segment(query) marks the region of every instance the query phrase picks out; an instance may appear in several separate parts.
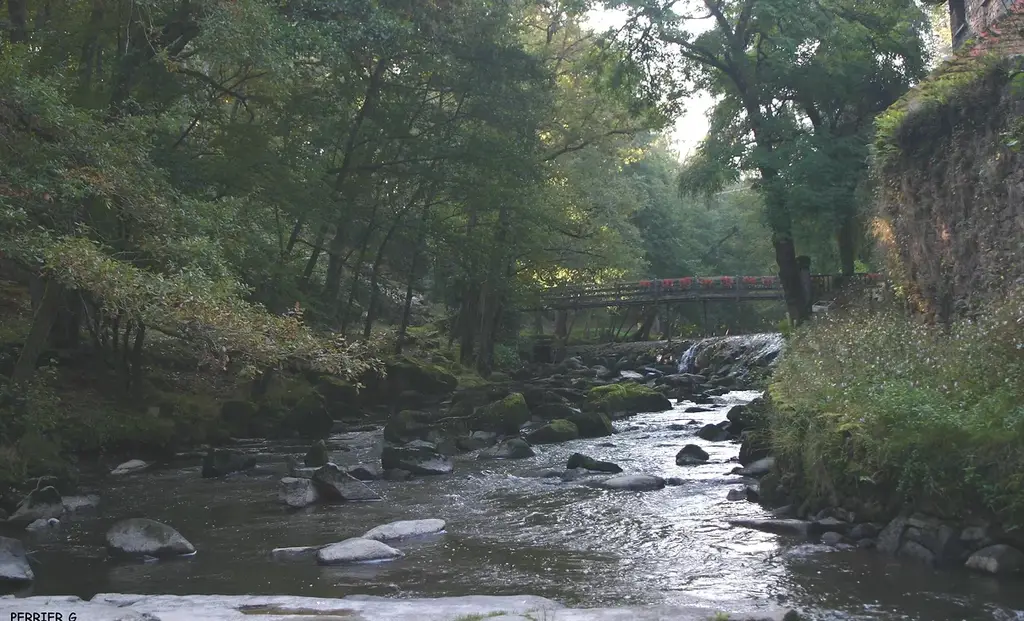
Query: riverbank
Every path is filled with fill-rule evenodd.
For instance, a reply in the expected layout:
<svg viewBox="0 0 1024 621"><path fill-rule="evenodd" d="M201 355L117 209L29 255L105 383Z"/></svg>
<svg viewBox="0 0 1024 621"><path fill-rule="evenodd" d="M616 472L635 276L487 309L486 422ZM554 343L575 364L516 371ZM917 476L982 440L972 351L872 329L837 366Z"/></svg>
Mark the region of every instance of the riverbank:
<svg viewBox="0 0 1024 621"><path fill-rule="evenodd" d="M1024 469L1024 366L1024 325L1020 317L1021 295L1011 295L976 321L957 323L947 330L913 321L900 312L840 314L821 319L794 334L769 386L774 411L767 419L766 439L776 458L777 471L762 483L762 496L772 508L788 504L796 518L853 515L853 521L874 523L879 530L888 525L886 541L878 544L887 551L939 566L964 566L993 573L1024 572L1024 539L1018 532L1024 521L1024 492L1020 474Z"/></svg>

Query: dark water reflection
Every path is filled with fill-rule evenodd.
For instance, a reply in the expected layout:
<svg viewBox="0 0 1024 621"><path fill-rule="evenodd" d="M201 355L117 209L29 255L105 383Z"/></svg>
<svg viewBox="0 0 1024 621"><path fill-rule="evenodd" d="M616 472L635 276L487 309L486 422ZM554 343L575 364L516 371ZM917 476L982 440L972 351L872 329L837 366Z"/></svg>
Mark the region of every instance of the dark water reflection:
<svg viewBox="0 0 1024 621"><path fill-rule="evenodd" d="M822 619L990 620L1024 618L1024 589L1021 580L1000 581L963 572L938 572L864 552L836 552L726 525L729 518L766 516L764 510L750 503L725 501L726 492L740 480L728 474L737 445L700 441L689 432L668 430L671 423L720 421L728 404L748 400L753 393L733 393L714 413L684 414L681 407L671 412L642 415L617 424L620 433L611 438L540 447L534 459L506 462L478 462L469 457L459 460L454 476L400 483L374 482L386 501L288 511L276 501L276 481L284 472L285 454L301 456L304 446L251 446L262 453L260 474L217 480L201 480L197 465L104 482L102 514L68 524L65 541L26 541L39 565L32 594L71 594L88 597L100 592L187 594L283 594L328 597L362 594L413 596L533 594L583 606L711 601L734 610L748 610L772 601L816 611ZM400 545L407 556L394 563L319 568L311 559L281 562L268 558L271 548L323 544L358 535L385 521L439 516L448 521L448 534ZM199 553L189 560L143 564L115 564L104 559L103 532L115 519L141 515L172 524L197 546ZM561 466L575 450L619 463L626 471L684 478L685 484L650 493L613 492L519 476L532 468ZM354 450L333 452L334 461L346 465L378 459L377 433L353 433L333 438ZM702 445L715 463L685 468L674 465L674 454L689 441Z"/></svg>

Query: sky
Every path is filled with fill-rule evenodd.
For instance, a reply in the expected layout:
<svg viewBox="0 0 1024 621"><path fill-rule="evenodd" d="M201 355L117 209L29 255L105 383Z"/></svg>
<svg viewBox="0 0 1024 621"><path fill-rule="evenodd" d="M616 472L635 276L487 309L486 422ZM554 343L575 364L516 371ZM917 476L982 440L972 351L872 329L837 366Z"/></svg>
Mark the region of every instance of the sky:
<svg viewBox="0 0 1024 621"><path fill-rule="evenodd" d="M667 132L673 149L677 151L681 159L685 159L693 150L706 134L709 126L706 116L713 103L712 97L702 94L688 98L684 103L684 112ZM620 26L624 23L624 16L621 12L599 9L592 10L586 22L595 30L599 31Z"/></svg>

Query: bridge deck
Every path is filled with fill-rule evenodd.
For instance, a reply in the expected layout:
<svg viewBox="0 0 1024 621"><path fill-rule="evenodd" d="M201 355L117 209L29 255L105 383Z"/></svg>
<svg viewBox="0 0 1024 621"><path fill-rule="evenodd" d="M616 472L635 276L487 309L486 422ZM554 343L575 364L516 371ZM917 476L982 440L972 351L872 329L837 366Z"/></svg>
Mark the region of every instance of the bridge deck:
<svg viewBox="0 0 1024 621"><path fill-rule="evenodd" d="M566 286L547 289L524 310L563 310L608 307L626 307L701 301L767 301L784 299L784 292L778 278L770 276L721 276L706 278L690 277L600 285ZM848 279L835 275L811 275L813 296L817 299L844 284L856 287L873 287L881 285L885 280L879 274L857 274Z"/></svg>

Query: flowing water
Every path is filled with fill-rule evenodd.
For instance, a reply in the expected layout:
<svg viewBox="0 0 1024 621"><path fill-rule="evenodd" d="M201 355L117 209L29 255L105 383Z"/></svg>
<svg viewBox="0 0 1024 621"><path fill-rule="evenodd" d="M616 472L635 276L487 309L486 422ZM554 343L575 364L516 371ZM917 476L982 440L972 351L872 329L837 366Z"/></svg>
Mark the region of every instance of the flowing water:
<svg viewBox="0 0 1024 621"><path fill-rule="evenodd" d="M101 514L67 523L63 539L26 541L37 563L33 594L70 594L88 597L100 592L183 594L278 594L337 597L358 593L412 597L476 594L534 594L581 606L663 603L701 603L739 612L771 602L816 611L822 619L1024 619L1024 592L1018 580L1005 582L960 572L939 572L860 551L837 552L755 531L728 527L728 518L767 516L757 504L726 501L726 492L741 482L729 473L738 446L728 443L707 443L669 425L721 421L729 405L749 400L757 393L729 393L710 413L684 414L685 403L666 413L646 414L615 423L619 433L612 437L539 447L534 459L498 462L458 457L455 475L410 481L370 483L386 497L383 502L325 506L290 512L276 501L277 480L285 471L285 455L301 456L305 447L252 443L263 463L256 473L217 480L200 479L198 463L103 482ZM391 563L321 568L311 559L282 562L269 559L271 548L322 544L349 538L388 520L436 517L448 520L447 534L400 545L407 557ZM106 560L102 533L117 518L144 516L171 524L195 544L200 552L190 559L151 563L116 563ZM619 463L626 471L684 478L682 485L645 493L603 491L578 485L520 476L532 468L562 466L575 450ZM364 432L335 436L331 442L353 448L331 453L336 462L346 465L376 460L380 433ZM699 467L676 467L673 458L684 443L703 445L713 462Z"/></svg>

